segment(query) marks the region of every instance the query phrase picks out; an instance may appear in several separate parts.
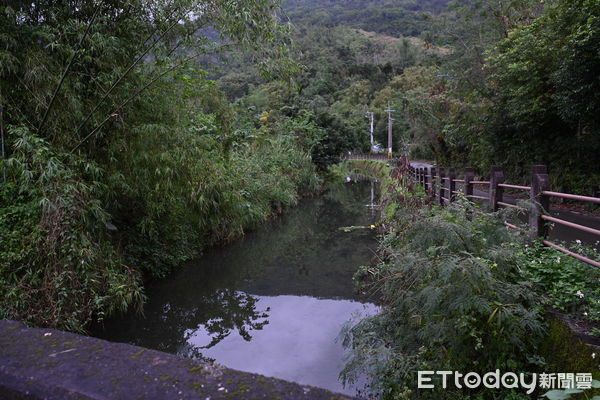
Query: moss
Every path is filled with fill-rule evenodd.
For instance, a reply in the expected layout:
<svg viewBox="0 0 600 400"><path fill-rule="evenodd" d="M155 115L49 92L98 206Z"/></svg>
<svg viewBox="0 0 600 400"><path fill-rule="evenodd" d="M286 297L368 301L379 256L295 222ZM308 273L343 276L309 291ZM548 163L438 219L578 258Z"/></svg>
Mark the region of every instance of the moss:
<svg viewBox="0 0 600 400"><path fill-rule="evenodd" d="M231 399L240 398L244 398L244 394L250 390L250 386L246 385L240 385L237 390L230 392L225 395L225 397Z"/></svg>
<svg viewBox="0 0 600 400"><path fill-rule="evenodd" d="M540 353L546 360L548 370L563 372L592 372L595 379L600 379L600 353L594 359L591 354L599 352L592 347L586 344L576 337L566 324L557 319L553 318L550 322L550 328L547 336L540 348Z"/></svg>
<svg viewBox="0 0 600 400"><path fill-rule="evenodd" d="M540 348L540 353L545 359L547 364L545 368L547 372L592 373L593 379L600 380L600 352L593 347L582 342L565 323L558 319L552 318L550 322L550 328L548 334ZM588 399L595 395L600 395L600 389L590 390L585 393ZM591 356L596 352L596 358Z"/></svg>
<svg viewBox="0 0 600 400"><path fill-rule="evenodd" d="M147 349L140 349L140 350L130 357L130 359L134 360L136 359L143 354L146 350Z"/></svg>

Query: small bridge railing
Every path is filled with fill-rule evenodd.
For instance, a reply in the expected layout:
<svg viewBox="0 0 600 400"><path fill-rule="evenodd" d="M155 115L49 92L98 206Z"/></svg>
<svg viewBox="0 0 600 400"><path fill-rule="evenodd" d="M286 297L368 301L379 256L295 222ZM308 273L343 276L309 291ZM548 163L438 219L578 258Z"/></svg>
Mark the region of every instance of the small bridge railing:
<svg viewBox="0 0 600 400"><path fill-rule="evenodd" d="M509 203L504 195L505 189L517 190L528 194L527 198L531 201L532 207L529 211L529 224L536 236L542 238L543 243L579 260L600 268L600 262L581 255L547 240L549 223L554 223L562 225L600 237L600 230L550 216L544 213L550 207L550 198L555 197L591 203L600 204L600 197L585 196L552 191L546 167L542 165L536 165L532 166L531 181L529 186L510 184L506 183L503 171L498 167L491 167L489 180L475 180L474 168L465 168L462 180L458 179L454 168L430 167L414 167L409 164L408 169L410 177L414 183L421 185L428 192L432 193L439 205L444 206L455 201L457 194L462 193L466 198L487 201L493 211L497 211L501 207L521 208L517 205ZM503 223L510 228L517 229L522 229L507 222ZM473 189L478 188L487 188L487 192Z"/></svg>
<svg viewBox="0 0 600 400"><path fill-rule="evenodd" d="M343 159L354 160L380 160L385 161L392 160L396 160L396 158L388 158L388 156L384 154L351 154L349 155L345 155L341 158Z"/></svg>

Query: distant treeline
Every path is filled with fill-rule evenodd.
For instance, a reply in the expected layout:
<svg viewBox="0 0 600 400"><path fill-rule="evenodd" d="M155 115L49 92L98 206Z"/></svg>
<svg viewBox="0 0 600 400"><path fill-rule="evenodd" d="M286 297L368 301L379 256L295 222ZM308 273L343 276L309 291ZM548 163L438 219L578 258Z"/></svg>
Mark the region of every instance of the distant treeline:
<svg viewBox="0 0 600 400"><path fill-rule="evenodd" d="M420 1L404 0L352 0L344 1L328 0L324 1L312 0L287 0L282 4L287 14L294 23L327 26L342 25L394 36L416 36L425 30L430 22L430 15L442 12L450 0L424 0Z"/></svg>

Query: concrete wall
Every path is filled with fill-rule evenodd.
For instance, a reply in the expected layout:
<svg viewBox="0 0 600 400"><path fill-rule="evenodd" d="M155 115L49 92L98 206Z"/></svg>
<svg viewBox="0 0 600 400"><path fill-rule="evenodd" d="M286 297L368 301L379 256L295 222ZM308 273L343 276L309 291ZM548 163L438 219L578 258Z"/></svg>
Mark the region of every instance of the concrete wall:
<svg viewBox="0 0 600 400"><path fill-rule="evenodd" d="M126 344L113 343L98 339L55 330L29 328L18 322L0 320L0 399L38 399L59 400L82 399L121 399L125 400L148 399L203 399L348 399L348 397L315 388L190 360L173 355Z"/></svg>

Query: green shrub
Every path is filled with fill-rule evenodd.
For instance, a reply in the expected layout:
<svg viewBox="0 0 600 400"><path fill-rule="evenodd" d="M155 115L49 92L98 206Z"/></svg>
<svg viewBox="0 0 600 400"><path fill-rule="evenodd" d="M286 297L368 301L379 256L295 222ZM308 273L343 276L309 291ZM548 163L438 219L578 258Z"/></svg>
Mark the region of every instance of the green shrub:
<svg viewBox="0 0 600 400"><path fill-rule="evenodd" d="M411 392L415 397L455 398L459 395L451 390L415 392L417 370L453 370L485 373L496 369L514 371L527 365L544 333L541 308L534 295L532 284L523 281L518 275L520 258L514 251L514 243L521 240L499 222L500 216L484 213L471 203L462 200L444 209L420 209L408 206L397 208L396 223L383 239L380 252L384 258L377 266L360 268L355 279L362 286L372 286L380 292L383 305L382 313L346 327L343 344L351 348L349 362L341 375L348 381L355 379L359 371L366 371L371 379L370 389L384 398L403 398L402 393ZM500 393L486 392L485 398L492 398ZM521 395L502 392L502 398Z"/></svg>
<svg viewBox="0 0 600 400"><path fill-rule="evenodd" d="M294 136L267 132L260 136L238 141L234 149L227 152L217 138L220 133L199 133L195 130L176 126L169 130L160 125L144 125L135 129L135 135L126 142L115 141L113 161L106 171L76 156L52 152L47 142L23 128L10 128L15 150L9 162L11 179L16 182L2 187L3 206L0 210L0 314L5 318L22 320L31 324L80 331L92 320L100 320L113 313L141 305L143 298L142 278L165 276L184 261L194 257L207 246L232 240L284 208L295 205L301 195L316 192L319 182L307 148L301 147ZM130 150L123 154L117 150L124 147Z"/></svg>
<svg viewBox="0 0 600 400"><path fill-rule="evenodd" d="M535 288L540 298L545 304L568 314L577 319L587 319L600 322L600 274L595 267L582 262L555 249L545 246L538 241L518 249L521 260L520 267L524 278L535 283ZM583 245L579 242L570 246L573 250L592 259L600 259L600 254L592 248Z"/></svg>
<svg viewBox="0 0 600 400"><path fill-rule="evenodd" d="M17 183L4 186L1 191L5 206L0 209L0 305L3 317L22 320L35 325L58 327L71 330L79 330L94 317L101 319L117 310L123 311L133 305L140 305L143 297L139 273L125 265L110 243L107 228L108 216L99 203L98 194L103 188L97 180L103 172L93 165L73 158L68 160L75 168L68 166L64 161L69 157L51 152L46 142L24 129L11 129L10 133L16 137L14 157L8 161ZM87 183L81 171L89 174Z"/></svg>

